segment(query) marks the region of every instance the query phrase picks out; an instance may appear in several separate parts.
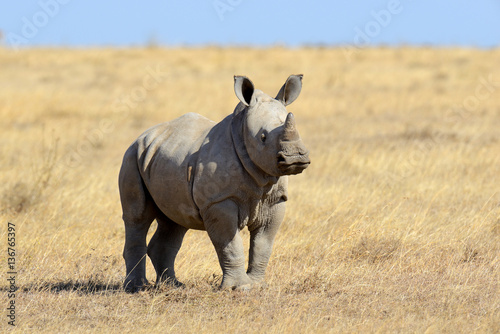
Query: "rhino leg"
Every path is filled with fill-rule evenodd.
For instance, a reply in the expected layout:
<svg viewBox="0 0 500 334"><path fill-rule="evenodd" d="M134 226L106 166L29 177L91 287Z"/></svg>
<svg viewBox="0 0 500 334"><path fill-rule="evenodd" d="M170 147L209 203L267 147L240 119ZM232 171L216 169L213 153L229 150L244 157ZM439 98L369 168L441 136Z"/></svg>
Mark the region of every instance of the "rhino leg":
<svg viewBox="0 0 500 334"><path fill-rule="evenodd" d="M164 215L162 214L157 217L158 227L148 246L147 253L151 259L157 275L156 284L166 282L178 287L184 285L176 279L174 267L175 259L180 248L185 234L187 230L185 227L177 224Z"/></svg>
<svg viewBox="0 0 500 334"><path fill-rule="evenodd" d="M135 223L132 223L125 221L126 239L123 254L126 265L126 277L124 283L124 289L128 292L136 292L142 290L148 283L146 276L146 237L149 226L146 228Z"/></svg>
<svg viewBox="0 0 500 334"><path fill-rule="evenodd" d="M257 228L250 231L249 263L247 273L254 284L261 283L264 279L265 273L273 247L274 239L284 217L285 211L285 203L281 203L274 206L271 210L269 220L264 224Z"/></svg>
<svg viewBox="0 0 500 334"><path fill-rule="evenodd" d="M133 146L126 152L120 172L119 181L120 195L123 213L123 218L125 226L125 242L123 254L126 266L126 277L124 283L125 290L129 292L135 292L144 288L148 283L146 276L146 236L150 226L156 215L157 209L148 192L145 188L137 166L136 153L135 147Z"/></svg>
<svg viewBox="0 0 500 334"><path fill-rule="evenodd" d="M215 248L223 274L221 288L241 289L245 289L249 288L252 282L245 271L245 257L243 245L238 226L238 207L232 200L227 200L222 202L212 205L207 211L204 217L205 227L212 242Z"/></svg>

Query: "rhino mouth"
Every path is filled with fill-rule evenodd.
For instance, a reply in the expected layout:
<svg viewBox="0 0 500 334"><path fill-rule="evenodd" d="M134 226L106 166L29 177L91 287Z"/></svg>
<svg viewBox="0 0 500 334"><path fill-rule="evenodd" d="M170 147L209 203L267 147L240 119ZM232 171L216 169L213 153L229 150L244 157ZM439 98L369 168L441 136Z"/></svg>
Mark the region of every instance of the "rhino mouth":
<svg viewBox="0 0 500 334"><path fill-rule="evenodd" d="M292 175L301 173L305 169L309 166L310 160L307 154L297 154L289 155L279 152L277 158L277 162L278 168L283 175Z"/></svg>

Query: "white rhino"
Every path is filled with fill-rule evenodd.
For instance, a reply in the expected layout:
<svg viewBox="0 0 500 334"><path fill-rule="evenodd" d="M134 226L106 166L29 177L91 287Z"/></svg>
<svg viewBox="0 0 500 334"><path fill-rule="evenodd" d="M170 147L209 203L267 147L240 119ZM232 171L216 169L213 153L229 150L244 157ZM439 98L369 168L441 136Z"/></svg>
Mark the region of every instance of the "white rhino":
<svg viewBox="0 0 500 334"><path fill-rule="evenodd" d="M189 113L169 122L157 125L143 133L126 151L119 176L119 184L126 240L123 254L126 265L126 275L124 286L127 291L141 290L147 283L145 272L145 254L149 255L156 271L158 283L166 281L177 286L183 285L175 277L174 262L187 229L206 230L215 248L223 274L221 288L248 288L262 281L270 256L274 239L285 213L285 203L287 199L287 175L301 173L310 163L307 150L303 144L296 129L293 114L287 112L285 106L293 102L299 95L302 85L302 75L291 75L278 93L277 98L273 98L254 88L253 83L245 76L235 76L234 90L240 102L232 113L218 124L198 114ZM239 232L246 226L250 232L249 264L246 271L243 245ZM148 246L146 246L146 235L154 218L159 225Z"/></svg>

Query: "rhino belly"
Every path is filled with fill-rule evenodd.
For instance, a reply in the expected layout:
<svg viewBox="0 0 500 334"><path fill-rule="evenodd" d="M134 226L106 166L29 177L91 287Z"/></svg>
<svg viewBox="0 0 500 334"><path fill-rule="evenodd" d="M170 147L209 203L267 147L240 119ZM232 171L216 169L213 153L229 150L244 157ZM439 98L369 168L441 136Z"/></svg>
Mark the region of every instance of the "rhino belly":
<svg viewBox="0 0 500 334"><path fill-rule="evenodd" d="M157 207L168 217L178 224L191 229L205 229L198 208L193 201L192 190L192 170L195 165L199 149L207 133L214 123L204 117L194 114L188 114L171 122L162 124L151 129L138 139L139 143L139 164L144 182Z"/></svg>
<svg viewBox="0 0 500 334"><path fill-rule="evenodd" d="M174 160L153 164L153 170L162 171L152 173L151 177L145 183L157 207L168 217L178 224L191 229L205 229L200 216L199 211L192 198L190 183L187 179L187 174L188 165L176 164Z"/></svg>

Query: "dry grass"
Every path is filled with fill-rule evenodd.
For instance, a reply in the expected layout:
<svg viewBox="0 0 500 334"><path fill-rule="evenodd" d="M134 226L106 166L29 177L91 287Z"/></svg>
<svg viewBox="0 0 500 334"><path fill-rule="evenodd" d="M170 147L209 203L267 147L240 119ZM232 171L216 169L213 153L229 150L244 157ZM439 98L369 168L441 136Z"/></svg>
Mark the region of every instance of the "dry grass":
<svg viewBox="0 0 500 334"><path fill-rule="evenodd" d="M276 333L359 332L498 333L500 329L500 192L500 50L362 49L348 60L341 49L206 49L56 50L28 50L17 53L0 49L0 105L1 121L0 189L2 245L6 246L6 222L16 223L18 276L17 325L18 332L167 332L182 333L223 332ZM131 295L123 292L124 265L121 255L124 237L116 179L123 154L130 143L147 127L193 110L217 121L232 111L237 100L232 91L232 74L246 74L265 92L275 93L290 73L305 73L303 95L288 109L295 114L304 141L311 151L312 164L304 174L290 179L288 212L277 239L267 275L268 287L247 293L215 291L222 277L214 251L205 233L189 232L178 258L177 272L187 289L162 288ZM165 73L152 88L141 91L149 67ZM481 84L491 75L497 86ZM5 250L0 256L4 268L7 260ZM132 97L129 107L118 101ZM149 279L154 279L152 266L148 263ZM1 291L7 304L5 279ZM7 328L5 315L0 328Z"/></svg>

